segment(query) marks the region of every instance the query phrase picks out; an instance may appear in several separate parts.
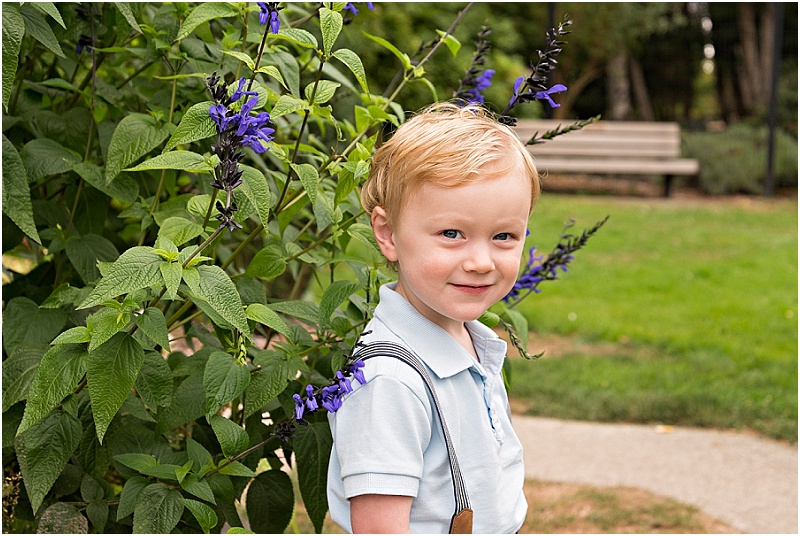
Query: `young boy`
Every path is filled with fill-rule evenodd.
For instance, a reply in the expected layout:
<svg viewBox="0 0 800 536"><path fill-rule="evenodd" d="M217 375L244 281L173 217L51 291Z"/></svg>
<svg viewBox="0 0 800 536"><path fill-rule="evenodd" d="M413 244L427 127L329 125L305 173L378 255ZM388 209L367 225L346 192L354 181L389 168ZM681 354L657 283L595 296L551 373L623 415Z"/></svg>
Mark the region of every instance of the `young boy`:
<svg viewBox="0 0 800 536"><path fill-rule="evenodd" d="M507 344L475 319L511 290L519 271L528 218L541 189L533 159L514 133L479 107L438 103L409 120L374 155L371 174L362 191L362 204L370 215L374 233L383 254L397 268L398 280L380 288L380 301L362 342L390 341L404 346L424 363L432 379L457 456L474 515L473 533L514 533L520 529L526 514L522 447L511 426L508 401L501 372ZM338 411L329 416L334 442L328 472L328 498L332 519L350 533L448 533L455 505L452 478L441 426L423 380L410 366L393 357L378 357L368 360L363 371L368 383L354 386Z"/></svg>

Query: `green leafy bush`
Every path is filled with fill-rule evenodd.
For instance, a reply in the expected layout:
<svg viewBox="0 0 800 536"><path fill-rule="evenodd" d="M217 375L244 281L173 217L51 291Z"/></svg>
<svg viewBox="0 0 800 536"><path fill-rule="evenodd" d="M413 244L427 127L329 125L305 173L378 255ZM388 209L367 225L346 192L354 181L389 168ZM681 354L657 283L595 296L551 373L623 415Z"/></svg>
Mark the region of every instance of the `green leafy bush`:
<svg viewBox="0 0 800 536"><path fill-rule="evenodd" d="M758 194L763 192L765 187L767 164L767 148L768 132L764 126L755 127L745 123L730 126L723 132L712 132L704 133L684 132L683 154L688 157L697 159L700 163L699 185L702 191L709 194L741 193ZM797 139L779 130L775 137L775 154L774 165L776 184L780 186L796 186L798 173L797 146Z"/></svg>
<svg viewBox="0 0 800 536"><path fill-rule="evenodd" d="M283 532L294 513L294 490L281 462L296 463L300 493L317 532L327 512L326 475L332 440L324 411L305 416L306 426L295 427L298 393L319 393L338 370L356 372L348 356L375 305L378 287L393 277L384 265L358 197L358 187L368 175L371 155L383 132L403 122L405 108L395 100L410 82L434 89L425 76L425 61L438 51L455 56L461 46L449 30L438 30L411 56L377 35L368 40L397 61L398 73L382 96L370 87L359 53L341 45L340 33L355 18L351 4L139 3L57 4L3 3L3 401L4 530L15 532L219 532L226 523L232 532L245 532L236 501L243 503L250 530L268 533ZM536 69L551 69L566 22L550 35L547 50L518 94L519 100L536 100L543 78ZM485 320L528 335L525 317L500 303ZM468 76L485 84L492 75L479 69Z"/></svg>

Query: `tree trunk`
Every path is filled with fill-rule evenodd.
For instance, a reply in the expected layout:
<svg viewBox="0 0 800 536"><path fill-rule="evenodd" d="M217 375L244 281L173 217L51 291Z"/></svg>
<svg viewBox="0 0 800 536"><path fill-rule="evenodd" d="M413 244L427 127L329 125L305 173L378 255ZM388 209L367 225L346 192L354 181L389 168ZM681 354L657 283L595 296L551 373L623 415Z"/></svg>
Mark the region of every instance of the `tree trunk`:
<svg viewBox="0 0 800 536"><path fill-rule="evenodd" d="M606 93L606 109L608 113L608 118L612 120L625 120L630 119L631 106L630 91L630 80L628 74L628 56L626 51L620 51L608 61L606 73L607 78Z"/></svg>
<svg viewBox="0 0 800 536"><path fill-rule="evenodd" d="M740 34L738 53L741 59L741 66L737 69L736 78L738 79L743 100L742 105L748 115L754 113L764 101L763 81L766 80L764 68L760 63L760 59L754 7L752 3L747 2L738 4L738 22Z"/></svg>
<svg viewBox="0 0 800 536"><path fill-rule="evenodd" d="M639 60L632 57L630 61L631 86L639 118L644 121L654 121L655 117L644 75L643 69Z"/></svg>

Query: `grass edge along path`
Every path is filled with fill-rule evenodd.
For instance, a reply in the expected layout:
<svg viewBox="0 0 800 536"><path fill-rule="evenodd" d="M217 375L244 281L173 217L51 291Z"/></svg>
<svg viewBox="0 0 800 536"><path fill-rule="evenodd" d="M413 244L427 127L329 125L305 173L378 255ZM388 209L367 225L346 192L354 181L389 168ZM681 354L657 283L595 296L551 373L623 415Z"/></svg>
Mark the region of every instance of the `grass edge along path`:
<svg viewBox="0 0 800 536"><path fill-rule="evenodd" d="M545 357L535 362L513 361L511 396L526 400L529 414L583 420L637 422L754 430L774 438L797 442L797 202L742 198L675 200L567 196L543 195L532 217L530 244L546 252L552 244L542 242L558 234L565 219L577 218L576 233L611 213L611 219L577 256L563 280L543 285L541 294L529 298L518 307L531 324L530 351L536 354L538 336L560 335L612 346L598 355L591 351Z"/></svg>

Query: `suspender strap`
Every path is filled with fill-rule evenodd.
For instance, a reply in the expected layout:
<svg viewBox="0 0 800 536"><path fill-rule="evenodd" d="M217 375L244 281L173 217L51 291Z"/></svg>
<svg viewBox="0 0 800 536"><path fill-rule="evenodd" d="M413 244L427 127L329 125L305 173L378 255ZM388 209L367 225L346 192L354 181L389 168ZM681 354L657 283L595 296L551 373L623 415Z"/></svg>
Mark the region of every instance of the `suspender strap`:
<svg viewBox="0 0 800 536"><path fill-rule="evenodd" d="M424 365L420 359L403 346L389 342L377 342L363 346L352 358L364 360L380 356L396 358L411 366L422 378L430 394L441 425L448 454L450 467L453 483L456 509L451 522L450 533L472 533L472 513L467 492L460 469L455 451L433 383Z"/></svg>

